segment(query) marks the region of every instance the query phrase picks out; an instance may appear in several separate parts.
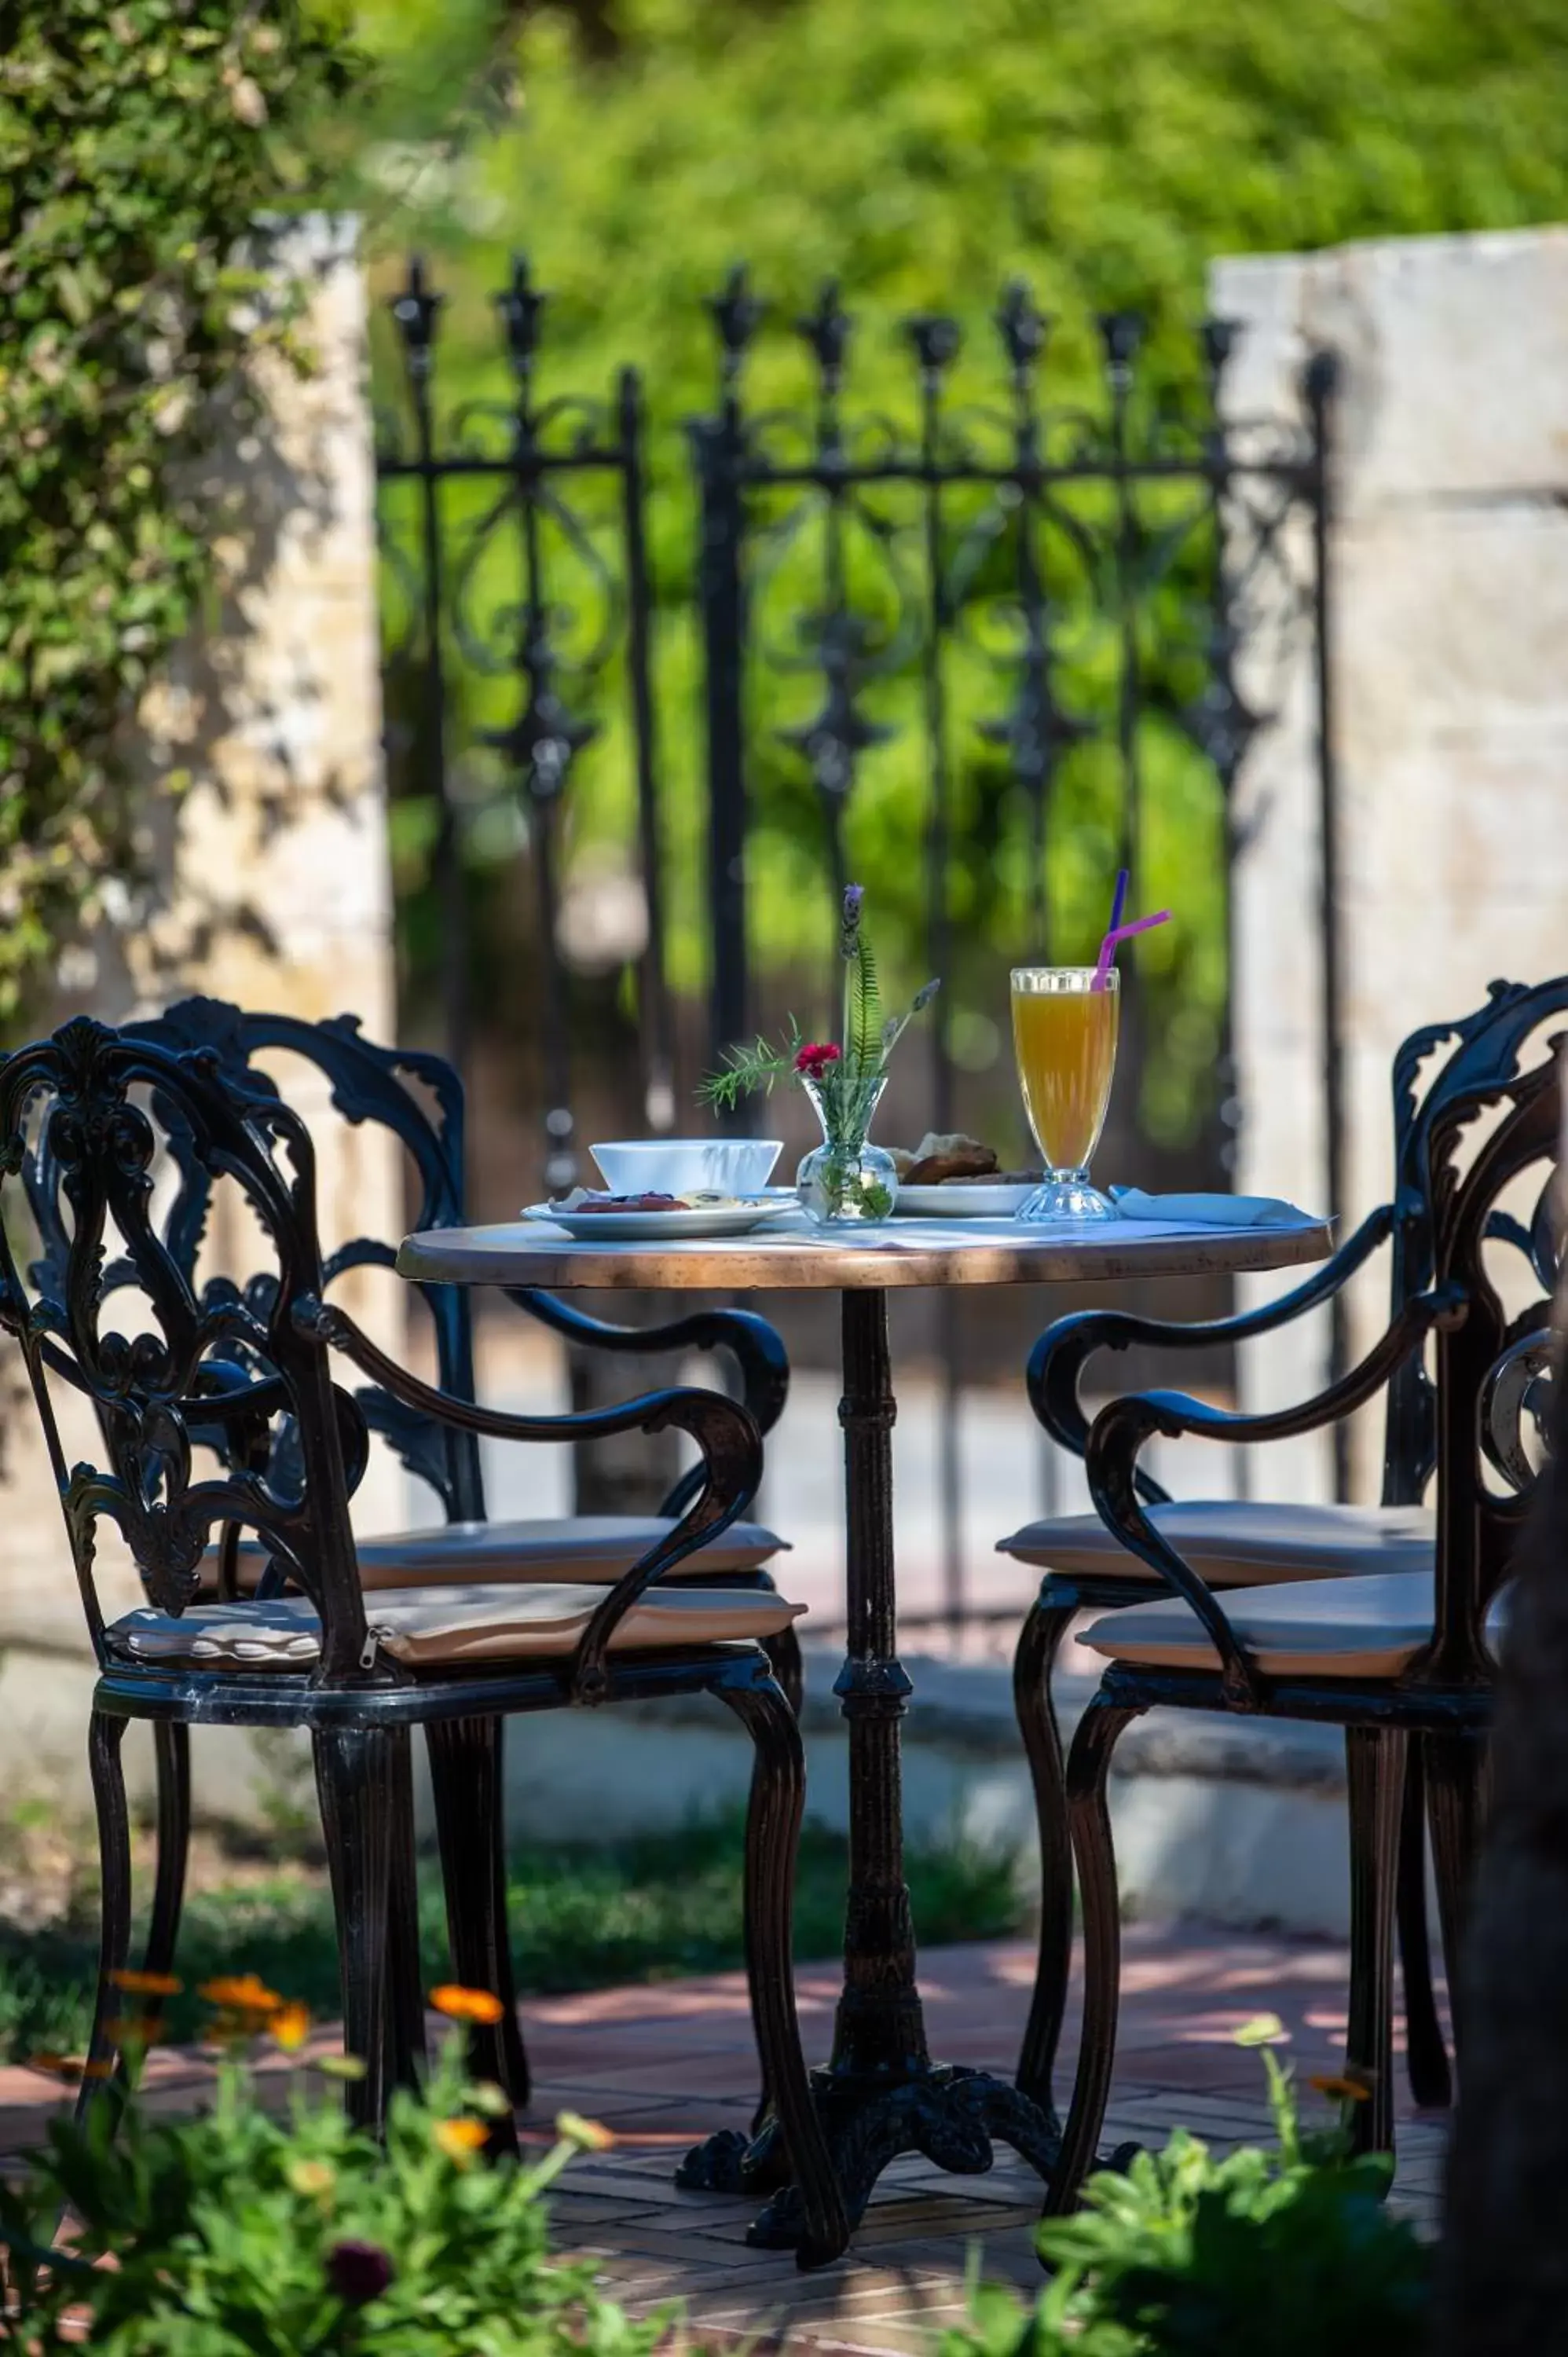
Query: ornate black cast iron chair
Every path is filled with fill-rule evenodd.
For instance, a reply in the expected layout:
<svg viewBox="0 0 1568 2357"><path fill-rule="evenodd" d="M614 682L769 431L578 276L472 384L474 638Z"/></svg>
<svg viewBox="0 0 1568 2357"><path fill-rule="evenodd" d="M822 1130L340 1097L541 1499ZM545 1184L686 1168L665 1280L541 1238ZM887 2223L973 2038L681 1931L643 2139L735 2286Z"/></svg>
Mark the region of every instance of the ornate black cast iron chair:
<svg viewBox="0 0 1568 2357"><path fill-rule="evenodd" d="M1450 1093L1430 1125L1431 1284L1405 1302L1364 1361L1313 1402L1275 1414L1240 1416L1172 1392L1124 1396L1100 1413L1085 1457L1094 1503L1121 1543L1174 1592L1094 1621L1081 1641L1112 1663L1076 1731L1067 1766L1068 1814L1083 1902L1085 2013L1073 2098L1049 2208L1070 2208L1094 2155L1111 2084L1118 2007L1120 1921L1106 1784L1115 1741L1131 1720L1157 1706L1326 1722L1345 1728L1350 1850L1350 1977L1346 2073L1366 2092L1354 2115L1359 2149L1392 2150L1392 1952L1399 1839L1408 1749L1418 1740L1424 1754L1439 1910L1452 1991L1466 1882L1482 1803L1494 1650L1506 1607L1503 1585L1536 1469L1522 1435L1551 1359L1550 1289L1510 1316L1487 1264L1502 1192L1557 1153L1561 1096L1554 1057L1518 1077ZM1185 1557L1138 1492L1137 1457L1155 1433L1249 1444L1292 1437L1353 1411L1423 1352L1435 1336L1436 1532L1432 1568L1218 1591ZM1504 1107L1477 1147L1466 1133ZM1531 1227L1546 1234L1545 1188ZM1463 2072L1462 2021L1456 2020L1455 2051Z"/></svg>
<svg viewBox="0 0 1568 2357"><path fill-rule="evenodd" d="M104 1883L102 1968L90 2062L113 2061L113 1975L127 1962L132 1871L120 1749L126 1722L305 1727L310 1733L337 1917L347 2047L369 2066L346 2097L357 2117L379 2123L391 2083L416 2070L424 2034L414 1920L410 1733L423 1727L451 1820L476 1810L472 1762L496 1756L484 1729L510 1714L693 1691L714 1692L745 1724L756 1747L746 1862L746 1954L761 2065L806 2210L805 2264L833 2256L848 2237L842 2205L807 2091L791 1978L789 1921L804 1770L797 1720L761 1646L796 1616L778 1595L665 1577L736 1523L761 1477L761 1439L746 1408L717 1394L677 1388L576 1417L506 1415L407 1375L326 1297L309 1130L272 1092L224 1071L215 1050L183 1054L82 1018L0 1063L0 1172L12 1181L47 1157L68 1214L63 1251L25 1280L3 1227L3 1321L22 1347L60 1497L98 1670L89 1743ZM349 1505L370 1444L366 1410L330 1373L334 1350L432 1433L551 1443L636 1429L688 1433L700 1458L681 1512L618 1577L537 1584L473 1579L368 1591L360 1580ZM152 1213L156 1170L177 1138L188 1168L236 1188L272 1244L270 1281L198 1292ZM478 1854L445 1852L447 1907L458 1971L482 1983L499 1945L488 1834ZM266 1558L252 1594L206 1601L201 1584L216 1529L254 1532ZM104 1614L95 1567L104 1523L125 1542L148 1602L111 1620ZM92 1405L105 1462L69 1464L57 1409L70 1394ZM132 1282L147 1327L128 1339L106 1321ZM477 2068L504 2077L499 2033L479 2031ZM195 1456L216 1431L231 1437L215 1475L201 1477Z"/></svg>
<svg viewBox="0 0 1568 2357"><path fill-rule="evenodd" d="M1568 978L1536 986L1494 983L1484 1006L1462 1020L1422 1028L1402 1043L1392 1066L1395 1191L1308 1280L1262 1308L1221 1320L1184 1325L1101 1309L1066 1315L1043 1334L1028 1362L1027 1391L1037 1419L1058 1444L1081 1458L1090 1427L1079 1394L1085 1369L1096 1353L1137 1346L1176 1350L1240 1343L1283 1328L1333 1297L1386 1241L1391 1246L1391 1318L1432 1283L1434 1245L1430 1171L1433 1132L1447 1108L1481 1082L1511 1076L1531 1035L1568 1006ZM1435 1541L1435 1516L1423 1502L1437 1462L1436 1394L1419 1351L1393 1363L1386 1389L1382 1495L1378 1508L1229 1501L1174 1501L1140 1465L1135 1481L1155 1525L1216 1589L1400 1571L1430 1575ZM1015 1658L1015 1700L1036 1792L1042 1878L1041 1942L1036 1984L1020 2058L1019 2084L1037 2101L1048 2103L1067 1994L1072 1924L1072 1861L1066 1818L1063 1755L1049 1690L1056 1652L1076 1615L1147 1603L1156 1577L1095 1512L1036 1521L1001 1543L1001 1549L1044 1573ZM1450 2098L1448 2061L1433 1990L1427 1932L1426 1852L1421 1745L1411 1746L1401 1857L1399 1911L1409 2075L1418 2103L1441 2106ZM1531 1232L1504 1211L1492 1221L1493 1234L1519 1247L1544 1286L1550 1246L1543 1219Z"/></svg>
<svg viewBox="0 0 1568 2357"><path fill-rule="evenodd" d="M519 1522L488 1520L477 1435L435 1422L380 1384L360 1385L355 1397L367 1425L440 1500L445 1525L360 1540L360 1580L374 1592L450 1579L554 1581L616 1579L672 1524L701 1482L698 1467L682 1476L656 1517L603 1515ZM244 1084L275 1095L276 1084L254 1062L270 1051L298 1058L324 1076L341 1118L384 1126L404 1147L417 1181L419 1229L462 1223L465 1216L464 1099L458 1075L438 1056L370 1042L349 1016L317 1023L195 996L127 1028L127 1036L176 1050L207 1050ZM754 1313L713 1307L647 1330L607 1324L534 1290L514 1290L512 1301L575 1344L631 1354L725 1349L737 1363L743 1402L763 1433L776 1423L788 1396L789 1362L775 1329ZM438 1837L455 1869L489 1874L504 1920L505 1864L500 1720L466 1734L464 1769L435 1779ZM169 1969L181 1908L189 1824L189 1745L182 1724L156 1721L158 1872L145 1963L154 1973ZM210 1209L212 1180L171 1106L164 1141L173 1182L160 1223L169 1249L192 1284ZM431 1317L440 1388L469 1402L475 1397L472 1295L458 1286L418 1286ZM765 1566L783 1543L760 1526L742 1521L704 1544L675 1574L767 1592L773 1585ZM44 1249L38 1272L62 1269L67 1242L56 1171L41 1141L24 1171ZM243 1542L232 1524L200 1569L204 1589L221 1600L254 1589L267 1560L264 1545ZM505 1937L482 1977L505 2002L506 2086L520 2105L528 2100L529 2078ZM332 1251L324 1264L328 1286L351 1268L393 1266L396 1240L360 1236ZM800 1648L791 1627L766 1640L778 1676L797 1708L800 1691ZM282 1474L297 1456L297 1440L286 1418L262 1435L262 1459ZM256 1447L255 1437L233 1424L207 1427L205 1440L231 1461ZM249 1271L231 1270L208 1290L253 1294ZM134 1276L125 1263L105 1272L110 1288ZM487 1826L493 1860L481 1867Z"/></svg>

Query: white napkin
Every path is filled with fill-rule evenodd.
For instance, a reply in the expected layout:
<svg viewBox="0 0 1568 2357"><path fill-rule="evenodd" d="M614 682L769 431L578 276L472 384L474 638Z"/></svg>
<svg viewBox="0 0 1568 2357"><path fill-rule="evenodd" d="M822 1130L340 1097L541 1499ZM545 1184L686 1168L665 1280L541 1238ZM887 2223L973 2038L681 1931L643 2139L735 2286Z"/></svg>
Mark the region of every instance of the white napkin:
<svg viewBox="0 0 1568 2357"><path fill-rule="evenodd" d="M1253 1228L1304 1225L1312 1216L1282 1199L1219 1193L1177 1193L1155 1195L1133 1189L1114 1190L1113 1198L1119 1216L1126 1220L1224 1228Z"/></svg>

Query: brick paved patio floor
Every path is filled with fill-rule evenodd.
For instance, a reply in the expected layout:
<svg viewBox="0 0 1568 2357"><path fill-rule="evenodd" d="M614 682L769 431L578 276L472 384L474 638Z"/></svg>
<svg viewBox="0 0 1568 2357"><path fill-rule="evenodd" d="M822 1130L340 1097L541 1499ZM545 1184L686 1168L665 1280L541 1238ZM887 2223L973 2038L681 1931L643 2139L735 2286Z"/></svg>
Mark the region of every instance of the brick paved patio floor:
<svg viewBox="0 0 1568 2357"><path fill-rule="evenodd" d="M615 2148L575 2163L554 2203L558 2243L600 2257L610 2287L631 2308L681 2299L695 2338L716 2341L780 2335L809 2350L918 2351L931 2331L961 2317L964 2266L974 2245L985 2276L1035 2290L1041 2281L1029 2234L1038 2207L1034 2179L1005 2152L986 2178L953 2179L918 2160L899 2162L885 2177L849 2255L830 2269L802 2277L787 2257L746 2247L746 2208L729 2201L678 2193L669 2181L674 2162L693 2140L717 2127L746 2126L754 2078L743 1978L725 1976L537 2001L524 2007L540 2132L560 2108L588 2114L618 2131ZM1299 2074L1333 2069L1343 2054L1346 1955L1332 1944L1181 1926L1133 1926L1126 1936L1122 2038L1107 2140L1159 2144L1177 2123L1219 2145L1267 2136L1260 2058L1232 2043L1233 2029L1263 2009L1283 2017ZM1004 1943L928 1951L920 1964L931 2050L939 2057L1005 2070L1016 2051L1034 1964L1026 1943ZM1403 2099L1394 2201L1426 2229L1436 2223L1444 2121L1415 2113ZM46 2080L16 2068L0 2070L0 2150L16 2151L32 2138L58 2096ZM166 2050L153 2058L148 2097L173 2109L192 2103L208 2073L194 2055ZM809 2052L827 2046L837 1976L818 1966L800 1974L802 2023Z"/></svg>

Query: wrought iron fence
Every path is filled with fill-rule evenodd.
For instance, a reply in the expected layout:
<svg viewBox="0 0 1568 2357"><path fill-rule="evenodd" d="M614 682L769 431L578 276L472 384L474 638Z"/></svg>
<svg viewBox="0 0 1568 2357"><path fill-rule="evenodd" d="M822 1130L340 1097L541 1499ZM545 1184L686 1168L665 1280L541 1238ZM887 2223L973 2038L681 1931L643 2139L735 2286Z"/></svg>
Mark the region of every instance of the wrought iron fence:
<svg viewBox="0 0 1568 2357"><path fill-rule="evenodd" d="M608 402L573 395L540 402L534 385L544 300L521 259L494 304L511 388L510 400L468 400L438 421L435 388L441 298L416 258L391 307L404 361L404 401L381 410L376 459L386 593L385 661L416 683L415 706L389 753L434 814L433 864L440 918L440 972L446 1054L464 1070L471 1040L469 912L463 831L484 816L484 805L459 796L452 721L454 673L511 688L515 710L499 726L468 718L477 743L492 748L525 815L542 969L543 1179L553 1192L576 1177L565 969L559 950L561 821L575 763L603 726L605 699L615 691L626 697L636 833L648 916L641 961L640 1032L649 1117L667 1127L671 1109L670 1000L666 984L646 523L643 395L638 371L624 368ZM583 502L608 488L607 511ZM578 603L564 601L563 575Z"/></svg>
<svg viewBox="0 0 1568 2357"><path fill-rule="evenodd" d="M1276 716L1287 668L1307 653L1318 722L1326 1186L1337 1203L1344 1160L1326 554L1333 361L1309 359L1291 414L1246 418L1229 395L1236 333L1224 320L1204 321L1187 372L1152 365L1139 319L1122 312L1100 322L1097 396L1050 399L1050 327L1020 285L1005 289L993 316L993 369L979 390L955 320L927 315L904 325L910 399L903 418L872 413L851 393L852 319L831 285L794 330L808 377L798 407L754 406L747 387L764 310L738 270L710 306L716 339L716 399L687 429L693 491L691 579L661 593L695 609L704 748L704 934L709 1051L745 1035L760 1008L755 888L759 852L789 843L794 867L819 875L824 941L861 813L897 768L901 830L874 889L892 901L912 955L948 980L930 1034L929 1122L951 1128L963 974L993 969L1001 944L1040 957L1072 953L1076 897L1103 907L1116 866L1144 871L1162 796L1182 795L1210 832L1219 949L1228 973L1229 873L1239 845L1237 781L1251 746ZM434 815L447 1039L461 1062L468 1039L463 829L498 800L525 813L541 960L545 1181L555 1188L575 1176L568 989L559 941L561 820L584 750L618 701L647 920L638 1005L650 1121L671 1118L675 1021L666 967L666 795L656 731L656 664L641 379L625 369L608 403L536 396L542 304L521 262L495 302L511 397L437 411L439 298L417 261L392 305L404 383L377 454L387 560L388 659L417 690L393 755ZM1213 1163L1231 1168L1240 1113L1222 990L1216 1051L1201 1055ZM951 1609L961 1601L956 1456L944 1479ZM477 802L466 780L473 748L489 748L500 771ZM1133 996L1133 1022L1169 1015L1159 989ZM481 684L456 744L454 684Z"/></svg>

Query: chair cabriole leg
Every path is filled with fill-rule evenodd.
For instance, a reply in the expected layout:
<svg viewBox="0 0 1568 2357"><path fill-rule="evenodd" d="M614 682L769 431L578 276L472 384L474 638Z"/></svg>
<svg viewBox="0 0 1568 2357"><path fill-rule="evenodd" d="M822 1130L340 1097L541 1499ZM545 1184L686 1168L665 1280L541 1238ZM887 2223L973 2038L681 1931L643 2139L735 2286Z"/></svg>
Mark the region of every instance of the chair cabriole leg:
<svg viewBox="0 0 1568 2357"><path fill-rule="evenodd" d="M389 1888L388 1955L389 1988L387 2017L389 2084L416 2086L428 2062L419 1936L417 1879L413 1835L414 1816L411 1737L401 1727L393 1738L392 1792L394 1819Z"/></svg>
<svg viewBox="0 0 1568 2357"><path fill-rule="evenodd" d="M1415 2104L1424 2108L1445 2108L1452 2101L1452 2074L1434 1990L1427 1907L1427 1857L1425 1783L1423 1738L1412 1736L1409 1748L1398 1859L1397 1924L1406 2036L1406 2070Z"/></svg>
<svg viewBox="0 0 1568 2357"><path fill-rule="evenodd" d="M426 1731L452 1960L459 1982L495 1994L504 2009L498 2025L475 2025L470 2037L470 2065L477 2077L499 2082L518 2108L527 2106L530 2092L528 2064L518 2020L507 1921L502 1781L502 1723L492 1717L432 1722Z"/></svg>
<svg viewBox="0 0 1568 2357"><path fill-rule="evenodd" d="M1088 1706L1075 1734L1067 1766L1067 1809L1082 1907L1085 1961L1084 2014L1072 2100L1045 2208L1046 2216L1063 2214L1075 2207L1084 2178L1095 2163L1113 2072L1119 2005L1120 1921L1116 1869L1106 1785L1114 1745L1126 1726L1142 1713L1096 1695Z"/></svg>
<svg viewBox="0 0 1568 2357"><path fill-rule="evenodd" d="M1014 1691L1015 1712L1030 1768L1037 1827L1041 1891L1037 1964L1034 1992L1017 2068L1018 2088L1047 2111L1051 2110L1052 2081L1066 2001L1072 1943L1073 1869L1062 1749L1049 1687L1056 1654L1073 1615L1071 1609L1035 1604L1026 1620L1014 1659Z"/></svg>
<svg viewBox="0 0 1568 2357"><path fill-rule="evenodd" d="M379 2133L384 2120L388 2096L389 1915L394 1841L400 1836L395 1793L396 1731L385 1727L328 1727L313 1729L314 1760L336 1916L343 2017L344 2052L364 2062L364 2076L345 2083L345 2106L354 2123Z"/></svg>
<svg viewBox="0 0 1568 2357"><path fill-rule="evenodd" d="M1484 1813L1488 1760L1486 1738L1479 1731L1424 1738L1428 1760L1429 1806L1436 1892L1455 2038L1455 2057L1462 2072L1462 1953L1469 1889Z"/></svg>
<svg viewBox="0 0 1568 2357"><path fill-rule="evenodd" d="M1356 2151L1392 2152L1394 2144L1392 2072L1392 1984L1393 1936L1408 1733L1402 1728L1349 1726L1345 1732L1350 1852L1350 1971L1346 2074L1365 2083L1369 2097L1354 2108L1352 2134Z"/></svg>
<svg viewBox="0 0 1568 2357"><path fill-rule="evenodd" d="M109 2074L120 2057L109 2027L126 2008L128 1999L113 1985L113 1976L125 1969L131 1946L132 1858L122 1751L126 1721L119 1716L93 1709L89 1728L89 1765L98 1827L102 1889L101 1949L93 2024L88 2050L87 2066L78 2097L75 2115L81 2122L98 2097L119 2103L123 2083Z"/></svg>
<svg viewBox="0 0 1568 2357"><path fill-rule="evenodd" d="M774 1679L720 1688L722 1697L746 1727L754 1744L754 1764L746 1825L744 1908L746 1956L754 2026L763 2081L788 2158L790 2180L799 2197L802 2229L796 2257L801 2268L825 2265L845 2250L850 2232L844 2203L811 2092L800 2041L793 1972L792 1921L797 1850L804 1807L805 1765L799 1724L789 1700Z"/></svg>
<svg viewBox="0 0 1568 2357"><path fill-rule="evenodd" d="M159 1719L153 1722L156 1781L156 1864L154 1898L144 1954L144 1971L160 1976L172 1972L183 1906L190 1830L189 1729L181 1722ZM144 2007L149 2018L161 2018L164 2000L149 1995Z"/></svg>

